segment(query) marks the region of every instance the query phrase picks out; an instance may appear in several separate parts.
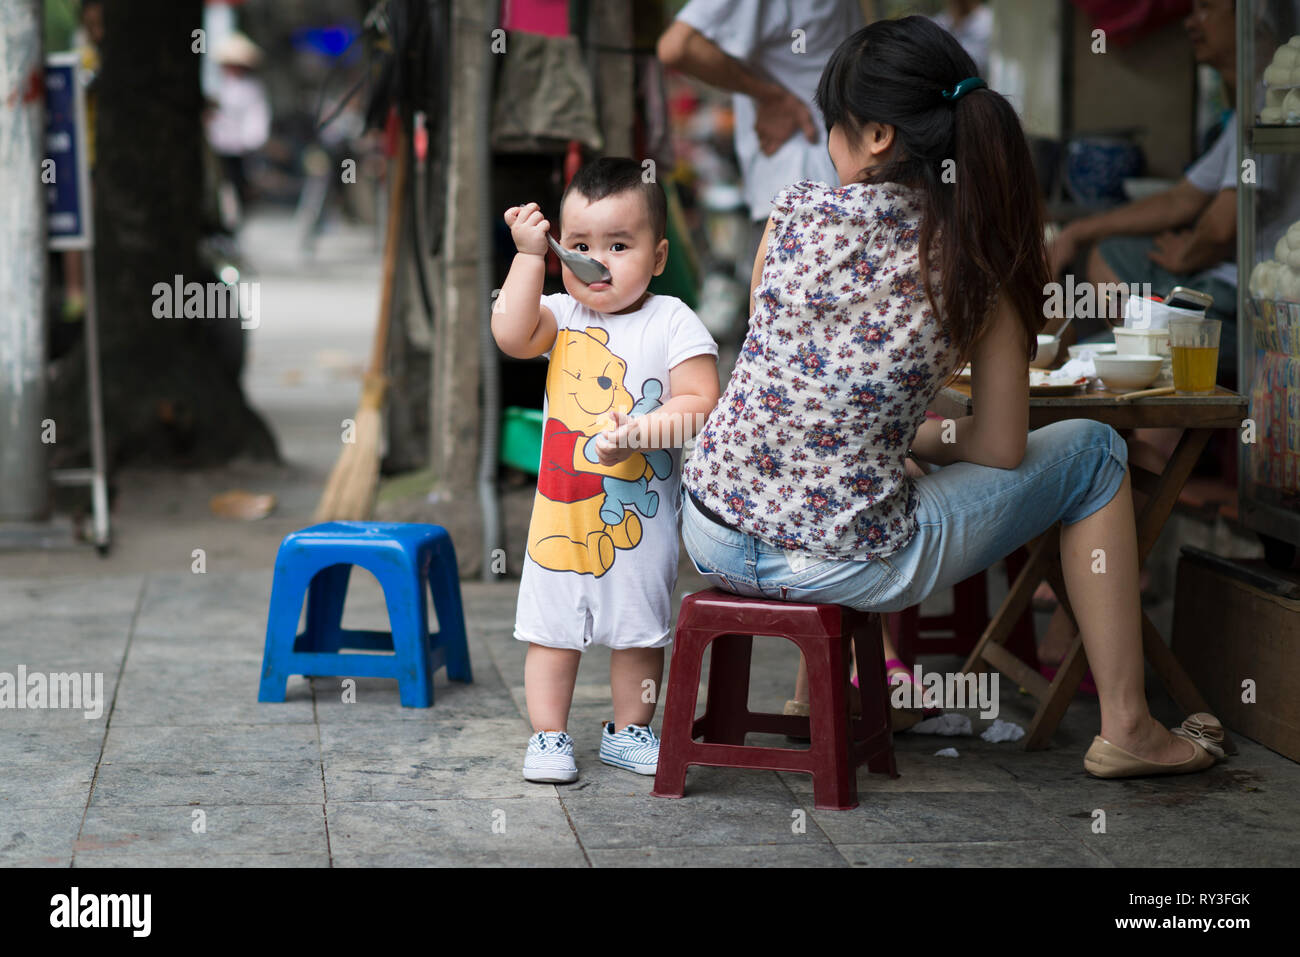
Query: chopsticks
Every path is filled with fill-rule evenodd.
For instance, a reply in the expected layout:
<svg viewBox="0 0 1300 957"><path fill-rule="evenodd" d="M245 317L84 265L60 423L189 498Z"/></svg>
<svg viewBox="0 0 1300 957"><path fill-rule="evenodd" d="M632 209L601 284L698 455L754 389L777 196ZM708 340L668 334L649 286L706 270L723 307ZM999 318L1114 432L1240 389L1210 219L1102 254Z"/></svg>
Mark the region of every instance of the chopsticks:
<svg viewBox="0 0 1300 957"><path fill-rule="evenodd" d="M1138 398L1165 395L1175 393L1175 386L1167 386L1152 389L1148 389L1124 394L1117 396L1117 400L1126 400Z"/></svg>

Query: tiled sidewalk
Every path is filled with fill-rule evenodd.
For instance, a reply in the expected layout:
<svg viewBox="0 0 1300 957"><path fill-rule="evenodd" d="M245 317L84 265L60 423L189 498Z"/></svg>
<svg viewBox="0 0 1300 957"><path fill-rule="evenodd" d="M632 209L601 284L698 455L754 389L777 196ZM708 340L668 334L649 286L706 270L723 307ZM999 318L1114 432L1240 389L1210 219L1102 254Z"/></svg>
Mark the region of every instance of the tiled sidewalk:
<svg viewBox="0 0 1300 957"><path fill-rule="evenodd" d="M681 802L650 798L651 780L598 763L598 723L610 716L607 654L597 648L583 664L571 724L582 774L575 786L538 786L523 781L519 771L529 728L522 714L522 645L511 638L515 585L464 584L475 683L450 686L440 672L433 709L401 709L394 681L358 680L355 703L343 703L340 679L292 679L283 705L255 702L271 576L262 570L227 574L157 574L84 580L0 581L0 617L5 623L1 671L103 671L107 702L98 720L70 711L0 709L0 866L236 866L503 865L517 866L848 865L1273 865L1293 863L1300 846L1300 766L1241 738L1241 754L1208 773L1165 780L1105 782L1084 775L1080 758L1097 727L1096 700L1075 702L1050 751L1030 754L1011 744L905 734L896 739L901 778L892 781L861 772L861 806L850 812L814 811L810 779L802 775L695 768ZM787 696L797 658L792 646L773 639L756 642L753 703L776 710ZM364 573L355 573L348 627L384 627L377 587ZM1028 723L1028 701L1003 682L1002 719ZM1106 811L1106 834L1093 833L1094 809ZM1178 720L1165 699L1156 699L1160 718ZM933 756L946 745L959 749L956 760ZM927 667L951 668L956 662L934 659Z"/></svg>

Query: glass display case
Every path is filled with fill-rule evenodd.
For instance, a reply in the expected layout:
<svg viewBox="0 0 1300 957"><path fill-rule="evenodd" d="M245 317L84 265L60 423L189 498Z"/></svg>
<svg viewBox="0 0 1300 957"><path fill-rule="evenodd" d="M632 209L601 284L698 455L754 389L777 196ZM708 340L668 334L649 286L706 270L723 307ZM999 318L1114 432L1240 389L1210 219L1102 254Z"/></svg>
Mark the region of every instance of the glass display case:
<svg viewBox="0 0 1300 957"><path fill-rule="evenodd" d="M1288 565L1300 543L1300 2L1296 0L1241 0L1237 3L1238 143L1241 171L1238 193L1238 390L1250 398L1249 422L1244 425L1239 453L1239 514L1243 524L1259 533L1272 564Z"/></svg>

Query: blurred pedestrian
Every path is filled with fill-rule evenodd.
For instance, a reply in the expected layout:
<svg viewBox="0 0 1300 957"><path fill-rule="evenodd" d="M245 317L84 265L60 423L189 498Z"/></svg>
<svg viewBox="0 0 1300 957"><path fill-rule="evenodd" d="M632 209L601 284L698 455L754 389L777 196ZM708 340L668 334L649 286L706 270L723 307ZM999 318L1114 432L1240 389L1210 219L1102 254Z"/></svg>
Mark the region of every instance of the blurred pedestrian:
<svg viewBox="0 0 1300 957"><path fill-rule="evenodd" d="M215 107L205 117L208 139L222 166L224 177L235 193L240 213L250 197L246 165L246 158L265 144L270 132L271 110L265 87L255 73L262 59L262 51L244 34L235 32L221 41L214 54L221 69L216 95Z"/></svg>

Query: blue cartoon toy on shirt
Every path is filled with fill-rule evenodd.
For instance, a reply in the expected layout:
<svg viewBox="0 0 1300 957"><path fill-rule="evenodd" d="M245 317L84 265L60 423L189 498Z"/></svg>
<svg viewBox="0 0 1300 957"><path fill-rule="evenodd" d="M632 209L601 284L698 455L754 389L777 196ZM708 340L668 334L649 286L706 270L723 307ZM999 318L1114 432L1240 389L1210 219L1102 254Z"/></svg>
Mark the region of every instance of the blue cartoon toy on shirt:
<svg viewBox="0 0 1300 957"><path fill-rule="evenodd" d="M625 510L631 506L648 519L656 514L659 502L659 494L649 488L649 478L643 477L634 481L607 476L602 481L602 490L606 496L600 510L600 518L609 525L616 525L622 522ZM643 383L642 398L635 403L629 413L632 418L640 417L660 407L663 387L658 379L650 378ZM646 450L642 451L656 478L663 479L668 477L672 470L672 457L669 451L662 449ZM583 454L593 463L598 461L593 442L586 447Z"/></svg>

